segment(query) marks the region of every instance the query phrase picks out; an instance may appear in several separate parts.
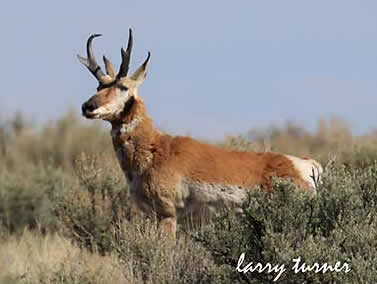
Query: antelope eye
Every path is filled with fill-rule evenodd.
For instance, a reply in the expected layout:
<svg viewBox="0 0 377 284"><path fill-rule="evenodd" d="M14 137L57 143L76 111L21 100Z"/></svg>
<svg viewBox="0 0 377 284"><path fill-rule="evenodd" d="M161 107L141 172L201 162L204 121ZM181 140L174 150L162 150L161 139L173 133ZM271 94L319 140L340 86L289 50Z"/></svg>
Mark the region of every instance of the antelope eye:
<svg viewBox="0 0 377 284"><path fill-rule="evenodd" d="M117 87L122 91L127 91L128 89L126 86L120 85Z"/></svg>

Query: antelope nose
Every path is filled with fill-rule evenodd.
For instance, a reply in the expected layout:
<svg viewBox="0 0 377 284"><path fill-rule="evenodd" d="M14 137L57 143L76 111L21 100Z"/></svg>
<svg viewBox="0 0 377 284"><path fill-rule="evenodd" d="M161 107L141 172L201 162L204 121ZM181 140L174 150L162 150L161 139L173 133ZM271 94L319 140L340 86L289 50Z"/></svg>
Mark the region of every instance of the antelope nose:
<svg viewBox="0 0 377 284"><path fill-rule="evenodd" d="M87 111L91 112L95 110L97 108L95 103L92 101L87 101L89 102L85 102L82 106L82 113L86 113Z"/></svg>
<svg viewBox="0 0 377 284"><path fill-rule="evenodd" d="M85 113L86 109L86 103L83 103L81 107L82 113L83 115Z"/></svg>

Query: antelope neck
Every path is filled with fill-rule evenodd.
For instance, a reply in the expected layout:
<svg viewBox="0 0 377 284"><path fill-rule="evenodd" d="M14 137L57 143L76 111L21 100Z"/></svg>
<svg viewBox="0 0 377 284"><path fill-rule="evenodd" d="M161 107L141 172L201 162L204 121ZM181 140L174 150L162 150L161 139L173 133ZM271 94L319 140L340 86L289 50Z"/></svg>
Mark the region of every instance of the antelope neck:
<svg viewBox="0 0 377 284"><path fill-rule="evenodd" d="M112 137L116 137L118 136L125 135L129 134L134 131L139 124L143 121L143 118L140 116L135 116L130 120L132 121L128 122L114 123L112 126L111 133Z"/></svg>

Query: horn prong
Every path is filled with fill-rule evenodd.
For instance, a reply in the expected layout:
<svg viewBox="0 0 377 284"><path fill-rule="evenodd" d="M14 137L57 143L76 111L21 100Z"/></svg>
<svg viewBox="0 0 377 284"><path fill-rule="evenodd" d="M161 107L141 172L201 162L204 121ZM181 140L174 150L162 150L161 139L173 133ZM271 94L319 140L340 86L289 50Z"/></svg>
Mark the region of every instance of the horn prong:
<svg viewBox="0 0 377 284"><path fill-rule="evenodd" d="M115 79L116 75L116 73L115 69L113 65L110 61L110 60L105 57L107 56L103 56L103 61L104 61L107 74L113 79Z"/></svg>

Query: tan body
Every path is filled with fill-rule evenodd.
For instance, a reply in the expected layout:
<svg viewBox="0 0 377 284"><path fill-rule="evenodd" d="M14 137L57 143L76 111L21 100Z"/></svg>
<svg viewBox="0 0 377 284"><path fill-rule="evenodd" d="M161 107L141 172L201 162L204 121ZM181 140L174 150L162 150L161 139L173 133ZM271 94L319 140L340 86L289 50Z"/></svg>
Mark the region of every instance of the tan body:
<svg viewBox="0 0 377 284"><path fill-rule="evenodd" d="M188 137L173 137L154 128L152 121L147 115L143 101L138 94L138 87L144 80L150 55L131 77L126 76L132 47L132 32L131 29L127 51L122 50L122 64L117 75L111 63L104 57L107 74L106 76L96 62L91 49L92 40L99 35L93 35L88 39L87 48L88 58L79 57L80 61L89 69L99 82L98 92L82 105L83 115L88 118L96 118L109 121L112 125L111 133L115 152L121 167L130 186L131 194L137 204L143 211L156 214L161 229L170 235L175 237L177 221L182 221L187 217L196 219L214 213L223 208L239 208L247 197L247 191L259 186L266 191L271 191L273 177L289 178L305 190L315 191L314 177L319 178L323 168L315 161L276 153L259 153L230 151L200 142Z"/></svg>
<svg viewBox="0 0 377 284"><path fill-rule="evenodd" d="M288 156L276 153L260 153L228 151L218 147L202 143L189 137L171 136L161 132L153 127L152 120L146 115L143 101L138 97L134 102L125 122L113 124L112 134L114 149L122 169L129 183L132 196L138 205L143 211L156 213L164 230L171 234L175 234L176 226L176 221L183 221L185 217L194 218L200 218L204 215L212 214L225 207L239 208L247 196L247 191L258 185L268 192L271 188L273 177L289 178L303 188L311 191L315 189L310 181L310 170L308 176L302 176L300 167ZM308 170L312 169L316 172L321 168L315 161L300 159L304 165L308 165ZM127 126L137 121L132 129Z"/></svg>

